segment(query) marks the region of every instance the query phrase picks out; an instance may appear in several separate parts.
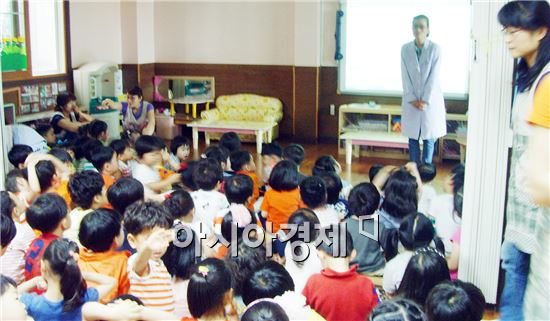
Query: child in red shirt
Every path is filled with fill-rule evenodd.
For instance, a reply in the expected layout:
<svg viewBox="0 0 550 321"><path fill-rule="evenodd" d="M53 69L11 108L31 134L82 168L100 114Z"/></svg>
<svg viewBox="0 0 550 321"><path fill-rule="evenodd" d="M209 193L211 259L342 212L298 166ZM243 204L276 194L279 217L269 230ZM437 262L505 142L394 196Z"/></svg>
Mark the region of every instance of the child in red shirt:
<svg viewBox="0 0 550 321"><path fill-rule="evenodd" d="M338 225L331 225L320 230L318 252L323 268L320 274L315 274L310 277L302 293L306 298L306 303L310 306L328 321L338 320L355 321L364 321L379 301L372 281L367 277L357 273L357 264L349 268L349 264L356 254L351 236L344 226Z"/></svg>
<svg viewBox="0 0 550 321"><path fill-rule="evenodd" d="M25 256L25 280L29 280L37 276L41 275L40 264L44 251L52 241L62 236L64 230L70 227L70 219L67 212L67 206L65 200L57 194L50 193L46 193L39 196L29 207L26 212L27 220L30 226L35 230L39 230L42 234L31 242L30 246Z"/></svg>

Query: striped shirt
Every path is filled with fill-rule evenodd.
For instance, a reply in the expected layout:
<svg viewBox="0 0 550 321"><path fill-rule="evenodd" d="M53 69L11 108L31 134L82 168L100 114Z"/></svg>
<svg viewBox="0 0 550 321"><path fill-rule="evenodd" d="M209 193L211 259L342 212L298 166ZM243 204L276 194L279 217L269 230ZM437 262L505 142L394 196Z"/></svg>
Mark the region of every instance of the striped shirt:
<svg viewBox="0 0 550 321"><path fill-rule="evenodd" d="M173 283L171 277L162 261L149 260L149 274L144 276L139 276L133 269L137 255L135 254L128 259L128 275L130 282L130 287L129 294L136 296L143 302L145 306L156 309L163 310L167 312L174 312L174 307L175 303L173 289Z"/></svg>
<svg viewBox="0 0 550 321"><path fill-rule="evenodd" d="M36 237L31 227L26 222L24 223L15 222L16 230L16 236L8 246L6 252L0 259L0 273L4 275L13 278L18 285L25 280L24 276L25 260L25 254L31 243Z"/></svg>

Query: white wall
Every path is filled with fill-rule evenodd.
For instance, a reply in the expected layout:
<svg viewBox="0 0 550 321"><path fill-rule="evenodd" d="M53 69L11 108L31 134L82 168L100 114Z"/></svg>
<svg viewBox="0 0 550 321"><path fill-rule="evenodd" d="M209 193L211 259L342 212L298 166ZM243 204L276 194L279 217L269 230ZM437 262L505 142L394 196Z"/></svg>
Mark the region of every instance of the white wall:
<svg viewBox="0 0 550 321"><path fill-rule="evenodd" d="M334 55L336 47L335 35L336 27L336 13L339 8L339 3L336 1L322 1L321 8L321 66L336 66L337 64L336 60L334 59Z"/></svg>
<svg viewBox="0 0 550 321"><path fill-rule="evenodd" d="M156 1L155 6L155 62L186 63L241 64L291 65L294 61L294 2L174 2Z"/></svg>
<svg viewBox="0 0 550 321"><path fill-rule="evenodd" d="M321 31L321 3L318 1L300 2L295 2L294 29L294 65L299 66L319 66L321 54L321 39L320 35Z"/></svg>
<svg viewBox="0 0 550 321"><path fill-rule="evenodd" d="M138 63L142 64L155 62L155 13L154 15L155 7L155 3L151 0L141 0L137 2L136 27L136 31L138 58Z"/></svg>
<svg viewBox="0 0 550 321"><path fill-rule="evenodd" d="M85 63L93 61L104 61L118 63L122 63L121 26L121 8L119 0L115 0L102 2L92 1L76 1L72 0L70 3L70 28L71 44L72 66L77 67Z"/></svg>

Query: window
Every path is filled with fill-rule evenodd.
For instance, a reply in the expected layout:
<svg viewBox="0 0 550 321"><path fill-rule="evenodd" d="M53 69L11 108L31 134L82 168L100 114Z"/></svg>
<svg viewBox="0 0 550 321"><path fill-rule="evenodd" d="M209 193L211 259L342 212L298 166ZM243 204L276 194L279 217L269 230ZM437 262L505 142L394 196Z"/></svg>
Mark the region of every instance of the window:
<svg viewBox="0 0 550 321"><path fill-rule="evenodd" d="M393 96L400 96L402 91L400 55L402 45L415 39L412 34L412 18L420 14L428 16L430 20L430 32L429 39L437 43L442 48L442 66L441 74L442 88L446 98L466 98L468 90L470 55L471 11L470 0L449 0L445 1L433 0L412 3L404 0L386 0L377 2L350 1L343 5L344 15L342 37L343 58L340 62L339 75L339 88L341 92L346 93Z"/></svg>
<svg viewBox="0 0 550 321"><path fill-rule="evenodd" d="M58 75L66 73L65 14L64 2L57 0L33 0L27 1L19 0L15 1L7 0L0 0L0 23L2 58L2 77L4 81L29 79L38 76Z"/></svg>
<svg viewBox="0 0 550 321"><path fill-rule="evenodd" d="M32 0L28 2L29 6L29 16L32 64L32 72L33 76L39 76L65 73L65 48L64 25L63 2L52 0L48 1L40 0Z"/></svg>

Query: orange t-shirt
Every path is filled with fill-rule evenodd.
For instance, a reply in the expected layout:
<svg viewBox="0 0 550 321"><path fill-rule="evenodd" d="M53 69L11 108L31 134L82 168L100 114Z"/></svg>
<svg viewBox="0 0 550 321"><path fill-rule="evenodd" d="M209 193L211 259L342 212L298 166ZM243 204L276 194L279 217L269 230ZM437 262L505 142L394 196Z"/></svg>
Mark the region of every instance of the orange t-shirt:
<svg viewBox="0 0 550 321"><path fill-rule="evenodd" d="M98 253L93 252L87 249L83 249L80 253L78 264L81 270L97 273L113 277L116 281L116 285L100 302L105 304L109 302L120 295L128 293L130 286L130 282L128 278L127 265L128 258L130 253L126 251L121 252L115 251L110 251ZM87 286L94 287L94 283L89 282Z"/></svg>
<svg viewBox="0 0 550 321"><path fill-rule="evenodd" d="M107 189L113 185L116 181L114 177L110 175L106 174L102 174L103 179L104 181L104 185L105 185Z"/></svg>
<svg viewBox="0 0 550 321"><path fill-rule="evenodd" d="M550 128L550 74L545 75L536 88L533 100L533 108L530 116L528 120L530 123L547 128Z"/></svg>
<svg viewBox="0 0 550 321"><path fill-rule="evenodd" d="M260 209L267 212L267 221L273 223L273 230L270 232L276 233L280 228L280 224L286 224L291 214L303 206L299 190L300 189L296 188L290 191L277 191L273 189L270 189L265 192L263 201Z"/></svg>
<svg viewBox="0 0 550 321"><path fill-rule="evenodd" d="M249 171L241 170L243 171L238 171L237 174L243 174L248 176L252 179L253 183L253 193L252 198L249 204L248 205L249 210L253 211L254 213L254 205L257 200L258 200L259 194L259 182L257 174L253 172Z"/></svg>
<svg viewBox="0 0 550 321"><path fill-rule="evenodd" d="M62 197L66 202L68 210L72 208L72 200L68 190L68 181L61 181L60 185L55 189L55 193Z"/></svg>

